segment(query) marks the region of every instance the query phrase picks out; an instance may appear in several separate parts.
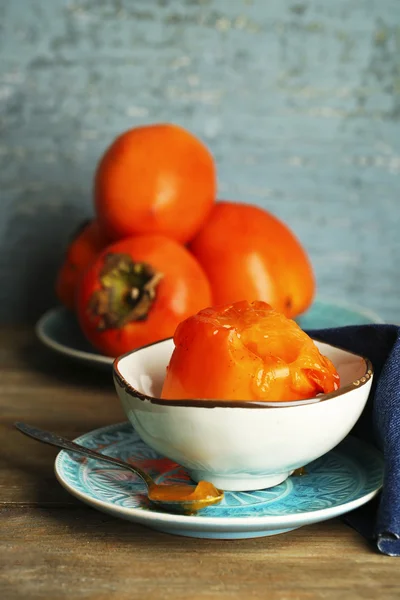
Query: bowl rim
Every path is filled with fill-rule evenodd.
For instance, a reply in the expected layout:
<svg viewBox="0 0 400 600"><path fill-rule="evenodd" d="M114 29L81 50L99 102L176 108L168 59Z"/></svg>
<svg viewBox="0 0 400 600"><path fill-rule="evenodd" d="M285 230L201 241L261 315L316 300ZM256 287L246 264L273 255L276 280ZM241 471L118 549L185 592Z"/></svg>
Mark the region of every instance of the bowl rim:
<svg viewBox="0 0 400 600"><path fill-rule="evenodd" d="M153 346L172 340L174 339L170 337L140 347L123 354L115 358L113 362L113 376L115 384L137 399L159 405L170 406L210 408L236 408L255 409L259 408L266 409L274 409L307 406L311 404L318 404L332 399L347 393L355 389L358 389L367 384L373 379L374 372L372 362L368 358L349 351L344 348L326 343L316 338L312 338L313 340L331 347L345 352L363 360L365 364L365 371L362 376L350 383L332 392L303 400L285 401L279 401L227 400L205 399L163 399L142 393L130 384L121 373L119 367L119 362L136 353Z"/></svg>

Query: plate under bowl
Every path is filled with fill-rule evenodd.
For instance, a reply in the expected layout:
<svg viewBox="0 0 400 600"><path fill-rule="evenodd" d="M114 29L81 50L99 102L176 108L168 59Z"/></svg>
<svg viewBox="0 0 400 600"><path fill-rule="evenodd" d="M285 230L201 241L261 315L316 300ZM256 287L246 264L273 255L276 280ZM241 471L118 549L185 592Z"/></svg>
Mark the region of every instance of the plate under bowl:
<svg viewBox="0 0 400 600"><path fill-rule="evenodd" d="M144 485L133 473L62 451L58 455L55 464L56 475L61 484L74 496L98 510L166 533L192 537L230 539L270 536L342 515L366 503L378 493L383 480L383 457L378 450L353 437L349 436L333 450L308 465L304 477L291 476L283 483L271 489L252 492L226 492L221 504L207 508L194 517L163 512L151 505L146 496ZM129 462L135 463L150 471L158 483L180 483L189 481L187 473L183 468L159 455L144 443L128 422L110 426L87 433L76 440L83 445Z"/></svg>

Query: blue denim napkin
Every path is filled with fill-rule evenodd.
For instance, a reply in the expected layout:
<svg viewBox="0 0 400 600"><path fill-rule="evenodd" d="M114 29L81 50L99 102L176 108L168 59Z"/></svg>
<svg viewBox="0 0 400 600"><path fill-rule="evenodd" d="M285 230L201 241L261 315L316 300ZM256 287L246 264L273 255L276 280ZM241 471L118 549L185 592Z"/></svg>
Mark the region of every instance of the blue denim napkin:
<svg viewBox="0 0 400 600"><path fill-rule="evenodd" d="M393 325L360 325L320 330L307 331L313 338L369 358L374 366L374 379L370 395L365 408L351 434L373 444L384 453L384 479L383 488L378 497L365 505L345 515L344 520L368 539L374 542L380 552L392 556L400 556L400 327Z"/></svg>

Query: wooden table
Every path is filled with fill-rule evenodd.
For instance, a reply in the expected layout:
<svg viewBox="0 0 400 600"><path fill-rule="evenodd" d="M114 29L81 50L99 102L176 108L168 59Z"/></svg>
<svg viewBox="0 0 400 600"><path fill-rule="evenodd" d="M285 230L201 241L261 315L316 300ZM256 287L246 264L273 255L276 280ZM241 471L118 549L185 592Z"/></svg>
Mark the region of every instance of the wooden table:
<svg viewBox="0 0 400 600"><path fill-rule="evenodd" d="M1 422L0 471L0 596L3 600L44 598L55 600L66 598L83 599L198 599L299 599L330 598L398 599L400 595L399 561L395 559L379 555L361 536L337 519L271 537L234 541L190 539L160 533L129 522L115 519L87 507L68 494L55 479L53 466L56 450L24 437L11 427L15 420L23 420L71 437L108 424L125 420L109 373L92 370L77 363L68 363L38 345L31 330L20 328L1 328L0 333L0 414Z"/></svg>

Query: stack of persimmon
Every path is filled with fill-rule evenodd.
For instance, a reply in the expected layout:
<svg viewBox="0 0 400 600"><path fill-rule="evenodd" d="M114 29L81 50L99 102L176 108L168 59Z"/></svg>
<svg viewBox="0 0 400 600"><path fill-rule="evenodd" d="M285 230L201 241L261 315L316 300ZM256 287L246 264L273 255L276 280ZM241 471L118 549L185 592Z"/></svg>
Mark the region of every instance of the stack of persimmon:
<svg viewBox="0 0 400 600"><path fill-rule="evenodd" d="M315 282L311 263L302 245L288 226L266 210L249 204L217 200L216 166L210 150L195 136L181 127L171 124L156 124L132 129L117 137L107 149L98 164L94 178L94 218L81 229L70 243L57 277L56 290L59 300L68 308L75 311L83 332L93 346L106 355L114 356L173 335L179 323L209 306L230 304L240 301L264 301L288 318L294 318L309 307L314 297Z"/></svg>

